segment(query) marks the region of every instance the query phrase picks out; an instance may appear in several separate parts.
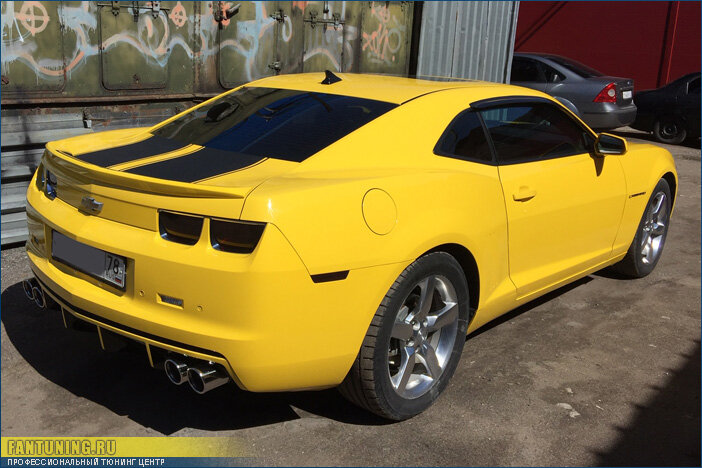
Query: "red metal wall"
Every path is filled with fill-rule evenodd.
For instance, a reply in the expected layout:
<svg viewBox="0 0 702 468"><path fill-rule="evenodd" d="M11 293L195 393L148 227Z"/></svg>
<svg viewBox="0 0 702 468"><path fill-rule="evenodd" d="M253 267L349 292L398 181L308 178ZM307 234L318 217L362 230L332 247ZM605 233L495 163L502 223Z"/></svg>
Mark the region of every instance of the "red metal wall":
<svg viewBox="0 0 702 468"><path fill-rule="evenodd" d="M659 87L687 73L700 70L700 1L614 1L610 2L586 1L522 1L520 4L515 46L517 52L533 52L554 53L580 61L610 75L634 78L636 90Z"/></svg>

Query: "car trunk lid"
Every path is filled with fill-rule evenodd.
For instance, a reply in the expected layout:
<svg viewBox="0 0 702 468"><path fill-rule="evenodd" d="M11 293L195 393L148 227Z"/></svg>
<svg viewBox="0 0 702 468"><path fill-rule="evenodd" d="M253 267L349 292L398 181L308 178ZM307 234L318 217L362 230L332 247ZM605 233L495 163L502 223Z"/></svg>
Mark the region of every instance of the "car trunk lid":
<svg viewBox="0 0 702 468"><path fill-rule="evenodd" d="M602 82L603 87L610 83L614 83L616 88L616 103L619 105L628 105L633 102L634 82L632 79L626 78L606 76L596 78Z"/></svg>
<svg viewBox="0 0 702 468"><path fill-rule="evenodd" d="M163 152L153 149L152 154L143 151L151 137L140 128L127 131L106 132L98 138L80 137L49 143L42 164L42 170L48 171L55 182L56 198L87 214L154 231L158 229L158 210L175 211L222 218L239 218L247 194L266 179L285 173L299 164L293 162L267 158L245 159L237 154L206 153L205 148L195 145L182 145L176 148L161 146ZM142 153L135 153L133 146L141 143ZM89 205L96 202L100 208L94 211ZM154 172L154 166L160 169Z"/></svg>

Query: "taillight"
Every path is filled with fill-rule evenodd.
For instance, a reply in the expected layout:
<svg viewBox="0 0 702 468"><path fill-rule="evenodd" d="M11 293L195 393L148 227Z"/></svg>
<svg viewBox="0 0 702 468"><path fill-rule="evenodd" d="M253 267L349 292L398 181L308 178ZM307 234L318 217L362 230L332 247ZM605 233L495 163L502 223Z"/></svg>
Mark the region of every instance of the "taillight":
<svg viewBox="0 0 702 468"><path fill-rule="evenodd" d="M188 245L193 245L197 243L201 234L204 218L197 216L171 212L167 211L159 211L159 226L161 237L167 240Z"/></svg>
<svg viewBox="0 0 702 468"><path fill-rule="evenodd" d="M216 219L210 219L210 225L211 243L214 248L222 251L238 253L249 253L253 252L261 237L265 228L265 223Z"/></svg>
<svg viewBox="0 0 702 468"><path fill-rule="evenodd" d="M612 82L606 85L599 93L592 102L607 103L616 103L617 99L616 94L616 84Z"/></svg>

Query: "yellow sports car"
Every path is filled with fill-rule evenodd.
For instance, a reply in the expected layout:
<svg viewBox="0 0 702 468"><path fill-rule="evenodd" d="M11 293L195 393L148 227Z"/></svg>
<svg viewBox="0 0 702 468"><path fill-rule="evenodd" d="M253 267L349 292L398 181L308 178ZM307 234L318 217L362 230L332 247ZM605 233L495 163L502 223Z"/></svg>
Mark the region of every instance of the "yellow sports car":
<svg viewBox="0 0 702 468"><path fill-rule="evenodd" d="M669 151L647 144L629 144L620 137L594 133L552 97L529 89L477 81L447 82L329 72L269 77L232 90L152 127L113 131L50 142L27 194L29 236L27 251L35 277L24 284L28 296L40 305L59 307L66 325L87 322L96 328L104 348L124 337L143 343L151 366L162 368L174 384L187 383L200 394L230 381L254 393L336 387L355 404L390 419L406 419L428 408L446 386L459 361L467 333L523 303L608 265L631 277L642 277L653 270L662 252L677 187L676 169Z"/></svg>

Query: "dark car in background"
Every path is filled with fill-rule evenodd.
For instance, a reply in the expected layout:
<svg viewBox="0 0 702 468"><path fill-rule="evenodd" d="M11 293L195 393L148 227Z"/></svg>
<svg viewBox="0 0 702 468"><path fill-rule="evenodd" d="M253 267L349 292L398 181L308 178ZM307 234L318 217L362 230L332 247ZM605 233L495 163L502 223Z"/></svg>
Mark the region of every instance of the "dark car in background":
<svg viewBox="0 0 702 468"><path fill-rule="evenodd" d="M641 91L635 95L634 100L638 109L636 121L630 126L636 129L652 133L659 142L671 144L679 144L688 139L695 139L700 137L700 72L695 72L683 76L672 82L658 89Z"/></svg>
<svg viewBox="0 0 702 468"><path fill-rule="evenodd" d="M581 118L589 127L605 130L629 125L635 120L637 109L633 99L634 79L608 76L590 67L570 59L556 55L528 53L514 53L511 71L511 84L530 88L545 92L553 96Z"/></svg>

